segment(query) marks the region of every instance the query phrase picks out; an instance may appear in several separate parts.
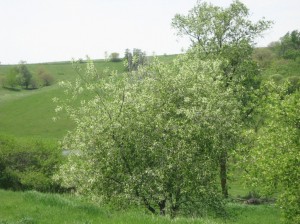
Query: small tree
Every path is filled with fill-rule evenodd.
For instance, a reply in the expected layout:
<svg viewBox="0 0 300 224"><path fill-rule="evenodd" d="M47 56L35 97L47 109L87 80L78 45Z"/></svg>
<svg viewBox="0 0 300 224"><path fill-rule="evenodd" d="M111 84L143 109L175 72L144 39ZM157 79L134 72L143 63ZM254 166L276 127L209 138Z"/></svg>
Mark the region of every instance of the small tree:
<svg viewBox="0 0 300 224"><path fill-rule="evenodd" d="M21 61L18 67L19 68L19 72L21 81L21 85L27 89L28 89L31 82L32 76L31 72L28 69L24 61Z"/></svg>
<svg viewBox="0 0 300 224"><path fill-rule="evenodd" d="M283 37L281 37L279 41L273 42L269 44L269 47L280 57L282 57L286 59L291 59L295 60L298 58L300 58L300 32L297 30L295 30L291 32L287 32Z"/></svg>
<svg viewBox="0 0 300 224"><path fill-rule="evenodd" d="M126 66L128 71L134 71L138 70L139 66L141 66L145 65L147 60L146 59L146 53L141 51L140 49L133 49L133 50L132 54L129 49L126 49L124 58L125 60L125 66Z"/></svg>
<svg viewBox="0 0 300 224"><path fill-rule="evenodd" d="M119 58L119 53L115 52L111 53L109 57L111 62L118 62L122 60Z"/></svg>
<svg viewBox="0 0 300 224"><path fill-rule="evenodd" d="M69 133L64 140L63 147L75 151L68 158L68 163L61 167L60 172L57 178L61 180L64 186L75 187L78 193L85 194L104 201L124 204L131 203L141 204L153 213L162 215L167 214L174 216L179 212L197 214L204 214L209 211L220 213L222 209L222 198L218 192L216 177L218 169L216 161L222 147L228 147L234 139L235 134L239 125L239 113L237 103L230 88L224 89L219 62L199 62L185 57L169 64L162 64L156 61L148 67L140 68L137 72L120 76L112 75L107 79L99 77L92 63L88 62L86 72L75 84L69 83L63 83L67 93L71 94L67 99L74 99L87 92L91 98L82 102L80 108L75 108L68 103L63 105L69 115L78 124L75 130Z"/></svg>
<svg viewBox="0 0 300 224"><path fill-rule="evenodd" d="M7 75L3 78L2 84L4 88L5 87L15 89L15 88L20 86L20 79L18 67L12 67L9 71Z"/></svg>
<svg viewBox="0 0 300 224"><path fill-rule="evenodd" d="M126 49L125 52L124 56L125 62L124 60L125 67L126 67L128 71L132 71L133 69L133 64L132 66L133 58L131 51L128 49Z"/></svg>
<svg viewBox="0 0 300 224"><path fill-rule="evenodd" d="M55 80L53 76L47 72L44 68L39 68L38 72L37 73L38 78L41 80L42 84L42 86L49 86L53 84ZM80 60L79 58L79 63L82 63L82 59Z"/></svg>

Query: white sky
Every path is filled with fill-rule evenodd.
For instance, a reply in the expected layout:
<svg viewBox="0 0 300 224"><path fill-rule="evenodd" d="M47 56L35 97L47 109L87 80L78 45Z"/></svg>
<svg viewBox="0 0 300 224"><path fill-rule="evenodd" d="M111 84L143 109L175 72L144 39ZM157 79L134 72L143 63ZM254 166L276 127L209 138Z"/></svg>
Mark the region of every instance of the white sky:
<svg viewBox="0 0 300 224"><path fill-rule="evenodd" d="M171 21L176 13L185 14L196 4L196 0L0 0L0 63L5 64L17 63L22 59L29 63L59 61L68 61L74 58L84 58L87 54L93 59L104 58L104 52L118 52L122 55L126 48L139 48L151 55L154 51L158 55L165 53L169 54L180 53L183 48L187 49L189 45L188 41L175 36L176 31L171 28ZM300 0L241 0L250 9L252 21L256 21L262 17L275 22L273 28L265 33L265 38L257 40L258 46L265 46L272 41L276 41L287 32L295 29L300 30ZM229 0L209 0L207 1L220 6L227 6L233 1Z"/></svg>

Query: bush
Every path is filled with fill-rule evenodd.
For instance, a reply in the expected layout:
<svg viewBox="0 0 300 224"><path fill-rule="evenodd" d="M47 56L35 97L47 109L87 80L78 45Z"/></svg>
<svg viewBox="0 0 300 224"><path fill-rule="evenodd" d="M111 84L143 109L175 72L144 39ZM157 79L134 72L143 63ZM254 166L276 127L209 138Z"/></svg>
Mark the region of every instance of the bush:
<svg viewBox="0 0 300 224"><path fill-rule="evenodd" d="M42 80L43 86L49 86L53 84L54 82L54 77L51 75L47 73L45 73L41 75L40 78Z"/></svg>
<svg viewBox="0 0 300 224"><path fill-rule="evenodd" d="M290 76L292 77L288 77L289 86L288 91L288 93L292 93L295 92L295 91L300 89L300 76Z"/></svg>
<svg viewBox="0 0 300 224"><path fill-rule="evenodd" d="M53 84L55 80L53 76L47 72L44 68L40 68L37 73L40 80L42 86L49 86Z"/></svg>
<svg viewBox="0 0 300 224"><path fill-rule="evenodd" d="M63 148L73 150L68 157L68 162L61 167L56 179L66 187L75 187L77 193L89 196L93 199L113 204L121 207L136 203L142 205L152 213L157 214L174 216L180 214L204 215L210 213L224 214L223 200L218 188L217 177L219 173L217 162L220 157L220 151L232 145L236 138L236 129L240 125L238 105L234 98L232 91L223 89L218 62L202 62L189 60L185 55L170 64L163 64L156 60L147 67L142 67L136 72L124 74L122 76L112 75L109 80L97 79L97 73L92 62L88 61L85 76L81 76L75 89L75 85L64 86L72 95L61 99L62 107L67 108L68 115L77 122L78 126L64 138ZM80 97L85 94L90 96L89 100L82 103L80 108L70 109L69 97L76 96ZM101 95L90 91L101 89ZM67 99L65 105L63 99ZM222 136L231 136L226 138Z"/></svg>
<svg viewBox="0 0 300 224"><path fill-rule="evenodd" d="M19 77L19 72L17 67L12 67L6 75L2 77L1 81L2 85L2 87L12 89L16 89L20 86L21 82L20 75Z"/></svg>
<svg viewBox="0 0 300 224"><path fill-rule="evenodd" d="M51 142L34 139L26 140L20 140L12 137L4 136L0 136L0 188L15 190L36 190L45 192L49 192L61 190L57 184L52 181L52 176L56 169L62 161L62 154L56 145Z"/></svg>
<svg viewBox="0 0 300 224"><path fill-rule="evenodd" d="M30 85L32 89L36 89L40 88L42 84L40 78L36 76L33 76L31 80L30 81Z"/></svg>

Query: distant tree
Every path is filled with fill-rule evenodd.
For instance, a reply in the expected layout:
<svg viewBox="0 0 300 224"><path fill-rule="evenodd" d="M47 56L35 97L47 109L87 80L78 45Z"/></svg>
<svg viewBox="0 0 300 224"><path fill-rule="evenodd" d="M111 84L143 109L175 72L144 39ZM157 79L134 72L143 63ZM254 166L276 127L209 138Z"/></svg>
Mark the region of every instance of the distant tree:
<svg viewBox="0 0 300 224"><path fill-rule="evenodd" d="M126 66L128 71L132 71L133 65L132 66L133 61L132 57L133 58L131 51L128 49L126 49L125 52L124 56L125 62L124 60L125 66Z"/></svg>
<svg viewBox="0 0 300 224"><path fill-rule="evenodd" d="M28 69L24 61L21 61L18 67L21 81L21 85L27 89L28 89L31 82L32 76L31 72Z"/></svg>
<svg viewBox="0 0 300 224"><path fill-rule="evenodd" d="M14 88L18 87L19 85L20 87L20 79L18 67L15 66L11 68L8 73L3 79L2 83L3 87Z"/></svg>
<svg viewBox="0 0 300 224"><path fill-rule="evenodd" d="M128 71L135 71L137 70L139 66L145 65L146 61L146 53L141 51L142 50L138 49L134 48L132 54L129 49L126 49L125 52L125 57L124 55L125 62L125 66L126 66Z"/></svg>
<svg viewBox="0 0 300 224"><path fill-rule="evenodd" d="M277 53L277 55L286 59L291 59L296 60L299 56L300 58L300 32L297 30L295 30L291 32L287 32L284 36L280 38L280 40L276 42L272 42L269 46L273 51Z"/></svg>
<svg viewBox="0 0 300 224"><path fill-rule="evenodd" d="M34 75L33 75L30 81L30 87L33 89L37 89L41 87L42 86L41 81L38 76Z"/></svg>
<svg viewBox="0 0 300 224"><path fill-rule="evenodd" d="M269 67L276 57L276 55L269 47L267 48L255 48L253 54L253 58L258 64L261 68L265 68L264 69Z"/></svg>
<svg viewBox="0 0 300 224"><path fill-rule="evenodd" d="M115 52L114 52L110 54L110 58L109 56L111 62L118 62L122 60L119 58L119 53Z"/></svg>
<svg viewBox="0 0 300 224"><path fill-rule="evenodd" d="M136 70L139 68L137 67L144 65L146 62L146 53L141 51L140 49L133 49L133 69Z"/></svg>
<svg viewBox="0 0 300 224"><path fill-rule="evenodd" d="M53 76L47 72L44 68L39 68L38 73L37 71L37 75L41 82L42 86L49 86L53 84L55 80ZM81 59L82 61L79 60L79 63L82 63L83 60Z"/></svg>

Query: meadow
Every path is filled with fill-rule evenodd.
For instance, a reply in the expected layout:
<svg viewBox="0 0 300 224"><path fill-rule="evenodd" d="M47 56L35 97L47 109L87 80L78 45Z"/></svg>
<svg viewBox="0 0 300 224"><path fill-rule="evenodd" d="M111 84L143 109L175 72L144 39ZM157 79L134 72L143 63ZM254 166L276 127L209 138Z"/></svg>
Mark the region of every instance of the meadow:
<svg viewBox="0 0 300 224"><path fill-rule="evenodd" d="M63 89L59 87L58 83L61 81L74 81L76 77L76 73L71 62L56 62L52 63L32 64L27 65L29 69L34 75L41 67L54 77L55 81L54 85L34 90L27 90L23 89L15 90L0 88L0 133L20 137L33 137L53 139L57 140L62 138L66 133L66 131L72 129L73 125L71 121L64 115L60 115L60 119L54 123L52 119L55 115L55 105L52 100L55 97L64 97ZM111 71L124 72L125 68L122 61L118 62L113 62L102 60L95 60L94 62L96 69L100 72L106 69L110 69ZM0 65L0 78L5 75L13 65ZM167 62L171 61L175 56L161 56L160 60ZM85 61L79 65L83 67L85 66Z"/></svg>
<svg viewBox="0 0 300 224"><path fill-rule="evenodd" d="M160 217L151 215L141 208L134 208L122 211L105 206L91 204L72 195L64 194L60 195L56 194L42 193L32 191L16 192L0 190L0 224L23 223L113 223L190 223L208 224L233 223L253 224L257 223L272 224L278 224L282 223L280 216L281 211L272 204L252 205L247 205L241 202L231 202L227 204L228 218L227 220L209 217L197 218L188 218L180 217L173 219L166 217ZM28 64L29 69L33 74L41 67L54 76L55 80L55 84L35 90L27 90L23 89L15 90L0 88L0 134L3 134L21 139L42 139L55 142L62 139L65 134L75 126L71 120L62 114L58 120L54 122L52 119L55 115L55 105L52 100L55 97L64 97L64 90L57 84L61 81L75 81L76 73L73 68L71 62L55 62L57 63ZM237 173L229 181L230 188L229 190L230 198L235 200L238 197L244 196L249 193L249 189L245 188L240 182ZM95 65L99 73L105 69L115 70L120 73L126 71L123 62L112 62L101 60L96 60ZM0 65L0 77L5 75L12 65ZM159 59L166 63L170 62L176 56L160 56ZM266 73L265 77L270 76ZM84 62L81 66L85 66Z"/></svg>
<svg viewBox="0 0 300 224"><path fill-rule="evenodd" d="M62 115L60 120L54 123L52 119L55 115L55 109L56 105L51 101L55 97L64 97L63 90L58 84L61 81L71 81L75 79L76 75L71 62L59 62L57 63L31 64L27 66L33 74L41 67L55 77L55 84L51 86L46 87L35 90L27 90L23 89L17 90L12 90L0 88L0 133L20 137L34 137L56 139L60 139L66 134L66 130L72 129L73 125L71 121ZM95 62L96 68L100 71L107 68L119 71L120 72L124 71L124 67L121 61L116 63L99 60ZM2 65L0 68L0 76L6 74L7 72L12 66L8 65Z"/></svg>
<svg viewBox="0 0 300 224"><path fill-rule="evenodd" d="M0 224L33 224L37 223L52 224L60 224L64 223L81 224L104 223L117 224L152 224L156 223L167 224L175 223L182 224L219 224L223 223L232 224L254 224L258 223L271 224L279 224L281 223L279 210L272 205L250 206L248 205L232 203L228 205L228 211L231 215L227 220L213 219L208 217L198 218L188 218L180 217L173 219L148 214L142 209L135 208L124 210L117 210L104 206L98 206L87 202L71 195L62 195L34 192L36 191L20 192L16 192L0 190L0 196L1 200L0 207Z"/></svg>

